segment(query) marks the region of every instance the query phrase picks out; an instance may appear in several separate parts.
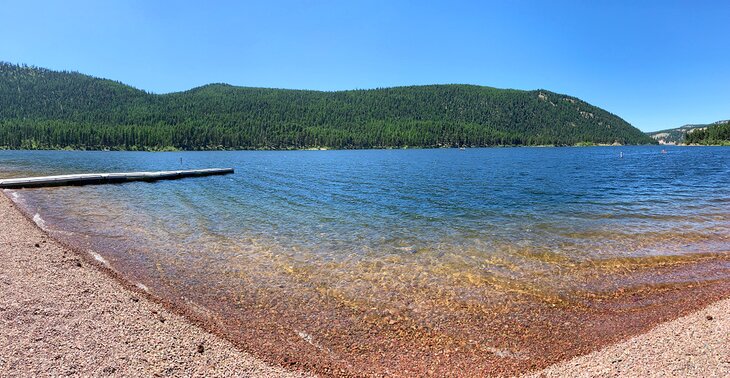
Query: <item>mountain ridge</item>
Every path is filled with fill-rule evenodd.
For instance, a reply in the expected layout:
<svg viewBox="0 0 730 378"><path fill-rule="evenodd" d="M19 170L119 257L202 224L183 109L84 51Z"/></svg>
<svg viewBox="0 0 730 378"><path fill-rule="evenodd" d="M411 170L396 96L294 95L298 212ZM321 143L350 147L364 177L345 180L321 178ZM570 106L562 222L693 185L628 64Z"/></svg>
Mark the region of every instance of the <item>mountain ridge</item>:
<svg viewBox="0 0 730 378"><path fill-rule="evenodd" d="M618 116L574 97L541 89L528 91L463 84L439 84L339 91L245 87L221 83L213 83L177 92L155 94L112 80L71 72L0 63L0 146L7 148L153 149L280 149L303 148L381 148L520 145L643 144L654 142Z"/></svg>

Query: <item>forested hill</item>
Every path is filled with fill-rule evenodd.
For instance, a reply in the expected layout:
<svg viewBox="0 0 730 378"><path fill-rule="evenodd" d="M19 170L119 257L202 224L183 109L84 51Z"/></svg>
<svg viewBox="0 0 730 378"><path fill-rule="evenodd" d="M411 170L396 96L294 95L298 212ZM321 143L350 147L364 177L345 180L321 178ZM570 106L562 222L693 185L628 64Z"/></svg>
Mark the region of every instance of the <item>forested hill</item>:
<svg viewBox="0 0 730 378"><path fill-rule="evenodd" d="M712 145L730 145L730 119L713 123L704 128L696 129L686 134L685 143L689 144Z"/></svg>
<svg viewBox="0 0 730 378"><path fill-rule="evenodd" d="M730 120L722 120L709 124L690 124L675 128L646 133L651 137L660 143L677 144L714 144L722 140L723 132L719 131L729 129ZM714 129L713 133L706 132L707 129ZM696 131L698 133L693 135ZM726 137L725 139L730 139Z"/></svg>
<svg viewBox="0 0 730 378"><path fill-rule="evenodd" d="M160 95L148 93L117 82L71 72L58 72L39 68L0 63L0 148L152 149L253 149L328 148L425 147L460 146L612 144L634 144L653 143L652 139L617 116L572 97L543 90L528 91L510 90L468 85L436 85L330 92L239 87L222 84L212 84L187 91Z"/></svg>

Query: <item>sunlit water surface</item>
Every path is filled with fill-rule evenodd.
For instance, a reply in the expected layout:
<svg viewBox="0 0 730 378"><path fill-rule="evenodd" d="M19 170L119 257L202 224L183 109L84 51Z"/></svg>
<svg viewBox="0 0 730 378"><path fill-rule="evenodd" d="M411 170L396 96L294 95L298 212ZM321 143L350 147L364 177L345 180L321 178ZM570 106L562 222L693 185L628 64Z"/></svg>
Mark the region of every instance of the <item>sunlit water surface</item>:
<svg viewBox="0 0 730 378"><path fill-rule="evenodd" d="M220 324L246 341L274 332L282 339L304 340L317 356L314 361L366 359L373 338L419 340L427 337L433 345L474 344L497 356L519 359L516 349L498 344L494 337L478 334L499 310L520 303L550 306L586 305L586 299L628 290L730 279L730 266L723 257L730 249L730 148L668 148L652 147L522 148L415 150L143 153L135 152L34 152L0 151L0 177L99 172L235 167L235 175L145 183L5 191L52 234L76 247L95 250L109 266L154 294L167 297Z"/></svg>

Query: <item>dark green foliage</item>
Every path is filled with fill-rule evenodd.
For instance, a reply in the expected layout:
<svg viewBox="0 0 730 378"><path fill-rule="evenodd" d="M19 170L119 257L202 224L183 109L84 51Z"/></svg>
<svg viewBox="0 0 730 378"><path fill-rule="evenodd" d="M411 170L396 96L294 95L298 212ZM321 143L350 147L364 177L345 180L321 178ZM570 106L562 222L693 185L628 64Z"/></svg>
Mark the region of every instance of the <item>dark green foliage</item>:
<svg viewBox="0 0 730 378"><path fill-rule="evenodd" d="M159 95L144 92L120 83L71 72L57 72L44 69L0 63L0 147L11 148L151 149L252 149L420 147L517 145L574 145L582 142L636 144L653 143L651 139L617 116L575 98L546 91L519 91L467 85L438 85L330 92L237 87L221 84L213 84L182 92Z"/></svg>
<svg viewBox="0 0 730 378"><path fill-rule="evenodd" d="M730 121L723 121L726 123L720 123L711 125L704 129L698 129L686 134L685 139L686 144L718 145L730 145Z"/></svg>

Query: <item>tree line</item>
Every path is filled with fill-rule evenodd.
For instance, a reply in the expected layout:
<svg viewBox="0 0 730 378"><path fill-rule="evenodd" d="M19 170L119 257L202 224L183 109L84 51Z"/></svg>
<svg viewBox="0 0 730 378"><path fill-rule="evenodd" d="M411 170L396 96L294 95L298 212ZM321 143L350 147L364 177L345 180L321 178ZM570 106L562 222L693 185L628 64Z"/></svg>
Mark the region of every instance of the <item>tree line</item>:
<svg viewBox="0 0 730 378"><path fill-rule="evenodd" d="M685 139L685 144L715 145L730 145L730 122L726 121L725 123L710 125L706 128L702 129L696 129L686 134Z"/></svg>

